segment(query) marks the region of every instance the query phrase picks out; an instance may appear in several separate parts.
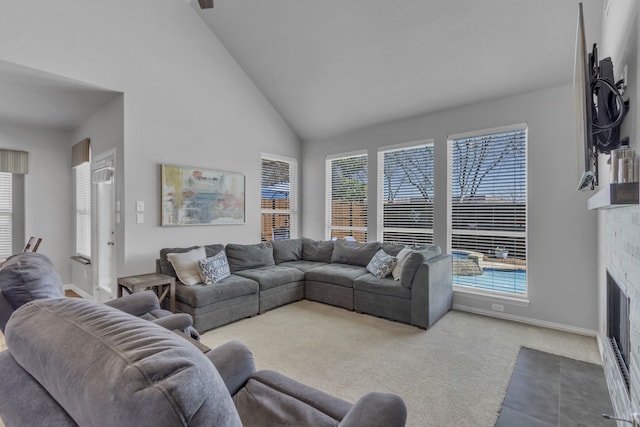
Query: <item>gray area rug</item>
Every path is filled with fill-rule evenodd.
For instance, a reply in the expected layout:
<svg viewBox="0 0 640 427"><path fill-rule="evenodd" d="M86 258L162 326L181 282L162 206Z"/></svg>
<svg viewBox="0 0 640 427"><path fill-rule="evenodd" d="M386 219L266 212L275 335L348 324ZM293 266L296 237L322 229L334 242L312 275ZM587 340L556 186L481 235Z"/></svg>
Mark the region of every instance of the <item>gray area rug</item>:
<svg viewBox="0 0 640 427"><path fill-rule="evenodd" d="M258 369L272 369L316 388L353 402L368 391L385 391L399 394L405 400L408 410L408 426L467 426L472 427L493 426L496 422L519 350L523 346L601 365L595 338L562 332L463 312L451 311L433 327L427 331L406 325L305 300L272 310L256 317L239 321L203 334L201 341L212 348L234 338L244 342L253 351Z"/></svg>

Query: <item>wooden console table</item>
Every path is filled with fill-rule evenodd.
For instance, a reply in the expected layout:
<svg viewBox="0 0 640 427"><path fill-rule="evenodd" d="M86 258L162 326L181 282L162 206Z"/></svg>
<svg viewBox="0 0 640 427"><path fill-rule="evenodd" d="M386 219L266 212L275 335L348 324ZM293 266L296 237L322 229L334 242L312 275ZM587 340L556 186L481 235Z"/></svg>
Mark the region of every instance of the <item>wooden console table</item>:
<svg viewBox="0 0 640 427"><path fill-rule="evenodd" d="M129 294L146 290L152 288L158 297L160 304L168 295L169 299L170 312L175 313L175 277L157 273L144 274L117 278L117 296L121 298L125 289Z"/></svg>

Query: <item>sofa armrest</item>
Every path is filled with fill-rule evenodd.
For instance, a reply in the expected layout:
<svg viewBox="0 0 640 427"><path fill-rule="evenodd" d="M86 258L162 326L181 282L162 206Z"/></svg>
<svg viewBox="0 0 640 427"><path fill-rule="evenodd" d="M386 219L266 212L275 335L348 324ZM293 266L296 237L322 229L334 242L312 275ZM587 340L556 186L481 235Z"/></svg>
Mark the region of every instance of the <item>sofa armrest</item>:
<svg viewBox="0 0 640 427"><path fill-rule="evenodd" d="M4 334L5 326L14 310L13 308L6 299L0 290L0 331Z"/></svg>
<svg viewBox="0 0 640 427"><path fill-rule="evenodd" d="M186 313L178 313L174 314L172 313L166 316L156 318L158 319L151 320L151 322L170 330L179 330L184 331L191 326L192 326L193 322L191 315Z"/></svg>
<svg viewBox="0 0 640 427"><path fill-rule="evenodd" d="M393 394L376 392L365 394L358 401L337 426L342 427L404 427L406 423L407 411L404 401L398 396Z"/></svg>
<svg viewBox="0 0 640 427"><path fill-rule="evenodd" d="M154 292L150 291L145 291L127 295L107 302L104 304L138 317L153 310L161 309L158 300L158 299Z"/></svg>
<svg viewBox="0 0 640 427"><path fill-rule="evenodd" d="M448 254L443 254L432 258L423 262L416 271L412 285L411 318L411 324L426 329L430 327L451 308L453 299L453 284L452 257Z"/></svg>
<svg viewBox="0 0 640 427"><path fill-rule="evenodd" d="M235 395L246 383L250 376L256 372L255 364L252 352L250 351L248 347L236 340L228 342L209 351L206 355L211 361L219 372L227 387L231 396Z"/></svg>

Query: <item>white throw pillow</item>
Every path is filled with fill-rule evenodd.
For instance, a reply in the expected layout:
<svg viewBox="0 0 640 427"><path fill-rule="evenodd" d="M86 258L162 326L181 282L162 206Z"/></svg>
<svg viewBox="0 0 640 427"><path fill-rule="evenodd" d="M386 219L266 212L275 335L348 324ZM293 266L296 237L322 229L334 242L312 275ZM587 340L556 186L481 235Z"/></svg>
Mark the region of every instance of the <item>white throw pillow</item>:
<svg viewBox="0 0 640 427"><path fill-rule="evenodd" d="M171 253L167 254L167 258L171 263L176 272L178 278L184 285L193 285L201 282L200 271L198 261L206 259L205 247L200 247L184 253Z"/></svg>
<svg viewBox="0 0 640 427"><path fill-rule="evenodd" d="M397 281L401 280L401 275L403 267L408 257L413 251L408 248L404 248L396 255L397 261L396 265L392 271L393 278Z"/></svg>

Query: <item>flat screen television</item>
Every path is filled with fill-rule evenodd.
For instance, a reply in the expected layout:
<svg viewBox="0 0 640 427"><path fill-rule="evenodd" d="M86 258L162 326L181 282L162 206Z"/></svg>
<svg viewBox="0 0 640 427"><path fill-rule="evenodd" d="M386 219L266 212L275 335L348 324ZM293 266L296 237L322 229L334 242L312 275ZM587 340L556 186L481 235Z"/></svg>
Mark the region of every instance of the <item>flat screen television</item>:
<svg viewBox="0 0 640 427"><path fill-rule="evenodd" d="M578 173L578 190L593 189L596 182L597 164L596 166L597 153L594 148L593 133L593 118L592 75L593 65L587 52L582 3L579 3L579 7L575 53L574 74L573 86L576 118L576 122Z"/></svg>

